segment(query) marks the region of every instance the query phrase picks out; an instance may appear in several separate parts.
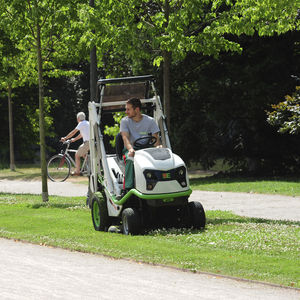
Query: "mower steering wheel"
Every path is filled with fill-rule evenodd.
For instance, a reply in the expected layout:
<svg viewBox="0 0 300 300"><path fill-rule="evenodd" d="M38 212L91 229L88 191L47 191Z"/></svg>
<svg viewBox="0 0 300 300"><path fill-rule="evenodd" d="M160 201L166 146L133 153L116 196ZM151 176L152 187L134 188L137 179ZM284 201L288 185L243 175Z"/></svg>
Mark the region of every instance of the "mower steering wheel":
<svg viewBox="0 0 300 300"><path fill-rule="evenodd" d="M154 136L151 135L147 136L141 137L135 140L134 145L133 145L135 149L142 149L146 148L151 147L157 142L157 138Z"/></svg>

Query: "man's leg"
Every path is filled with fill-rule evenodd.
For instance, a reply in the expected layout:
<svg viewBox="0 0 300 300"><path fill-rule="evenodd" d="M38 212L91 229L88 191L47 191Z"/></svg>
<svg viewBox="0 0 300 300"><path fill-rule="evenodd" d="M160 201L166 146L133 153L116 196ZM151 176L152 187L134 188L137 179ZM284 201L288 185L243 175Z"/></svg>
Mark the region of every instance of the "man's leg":
<svg viewBox="0 0 300 300"><path fill-rule="evenodd" d="M89 144L90 143L86 142L79 146L79 147L75 155L75 163L76 167L75 170L75 174L80 174L81 157L84 157L88 152L89 148Z"/></svg>
<svg viewBox="0 0 300 300"><path fill-rule="evenodd" d="M78 153L78 150L75 155L75 165L76 163L75 173L78 174L80 173L80 157Z"/></svg>
<svg viewBox="0 0 300 300"><path fill-rule="evenodd" d="M123 152L125 157L124 159L125 163L125 174L123 187L125 190L129 190L133 188L134 186L134 168L133 157L128 157L128 151L127 149L125 150L124 148Z"/></svg>

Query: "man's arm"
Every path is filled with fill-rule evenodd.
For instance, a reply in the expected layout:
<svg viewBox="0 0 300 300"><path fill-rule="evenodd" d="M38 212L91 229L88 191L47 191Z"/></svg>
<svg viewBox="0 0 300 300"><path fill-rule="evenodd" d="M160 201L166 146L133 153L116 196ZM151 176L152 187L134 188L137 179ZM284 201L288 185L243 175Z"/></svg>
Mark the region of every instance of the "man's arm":
<svg viewBox="0 0 300 300"><path fill-rule="evenodd" d="M153 145L156 147L162 147L160 140L159 135L158 133L153 133L155 134L151 134L157 139L155 144Z"/></svg>
<svg viewBox="0 0 300 300"><path fill-rule="evenodd" d="M121 136L122 136L125 148L128 150L128 156L132 156L133 157L135 152L132 145L131 145L129 137L129 133L127 132L121 132Z"/></svg>
<svg viewBox="0 0 300 300"><path fill-rule="evenodd" d="M82 136L80 132L76 137L71 139L71 142L74 142L81 138L82 138Z"/></svg>
<svg viewBox="0 0 300 300"><path fill-rule="evenodd" d="M79 130L75 128L76 129L74 129L64 137L61 138L62 143L63 142L69 139L75 135Z"/></svg>

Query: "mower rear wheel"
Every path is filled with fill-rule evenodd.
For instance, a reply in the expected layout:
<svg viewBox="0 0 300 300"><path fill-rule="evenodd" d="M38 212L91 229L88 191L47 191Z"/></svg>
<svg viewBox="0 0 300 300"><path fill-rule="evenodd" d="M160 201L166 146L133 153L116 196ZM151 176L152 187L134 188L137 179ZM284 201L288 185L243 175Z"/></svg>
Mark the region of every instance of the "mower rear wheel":
<svg viewBox="0 0 300 300"><path fill-rule="evenodd" d="M193 201L188 203L189 210L192 226L197 229L200 229L205 228L206 220L206 218L204 210L202 204L199 202Z"/></svg>
<svg viewBox="0 0 300 300"><path fill-rule="evenodd" d="M136 235L140 233L141 229L141 220L140 215L137 209L133 208L125 208L122 214L122 228L123 234L128 235Z"/></svg>
<svg viewBox="0 0 300 300"><path fill-rule="evenodd" d="M106 198L105 197L101 198L98 198L95 194L92 199L91 207L91 211L93 223L94 227L96 231L106 231L110 225L108 213L107 208Z"/></svg>

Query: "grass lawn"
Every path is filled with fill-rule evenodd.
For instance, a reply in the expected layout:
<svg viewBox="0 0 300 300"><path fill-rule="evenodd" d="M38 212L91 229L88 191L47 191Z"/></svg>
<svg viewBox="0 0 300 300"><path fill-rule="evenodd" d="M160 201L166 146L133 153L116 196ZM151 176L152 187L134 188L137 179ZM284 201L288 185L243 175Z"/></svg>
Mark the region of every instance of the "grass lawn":
<svg viewBox="0 0 300 300"><path fill-rule="evenodd" d="M19 180L41 180L41 170L39 166L33 165L21 165L16 168L16 171L12 171L8 168L4 168L0 169L0 179Z"/></svg>
<svg viewBox="0 0 300 300"><path fill-rule="evenodd" d="M94 231L89 209L85 205L85 197L50 197L49 203L41 203L40 196L4 194L0 195L0 236L4 237L29 241L35 243L60 247L79 251L103 254L119 258L127 258L145 262L158 263L196 271L205 271L258 280L300 288L300 261L299 257L300 241L300 222L274 221L260 219L240 217L228 212L212 211L207 211L207 226L204 231L192 230L156 230L142 236L128 236Z"/></svg>
<svg viewBox="0 0 300 300"><path fill-rule="evenodd" d="M31 181L34 180L41 180L41 170L39 166L35 165L19 165L21 166L17 166L16 171L12 171L8 168L0 169L0 179L15 180ZM73 177L71 176L66 180L71 182L76 183L88 184L88 178L84 176L77 177Z"/></svg>
<svg viewBox="0 0 300 300"><path fill-rule="evenodd" d="M192 178L190 180L190 184L193 190L215 191L234 192L258 193L271 194L278 194L292 196L300 196L300 178L245 178L241 177L235 178L225 177L223 178L211 176L210 177Z"/></svg>

